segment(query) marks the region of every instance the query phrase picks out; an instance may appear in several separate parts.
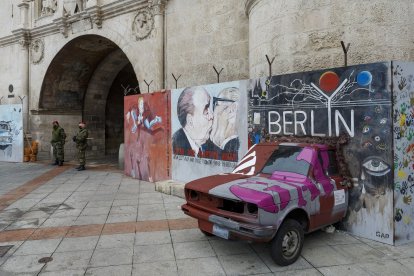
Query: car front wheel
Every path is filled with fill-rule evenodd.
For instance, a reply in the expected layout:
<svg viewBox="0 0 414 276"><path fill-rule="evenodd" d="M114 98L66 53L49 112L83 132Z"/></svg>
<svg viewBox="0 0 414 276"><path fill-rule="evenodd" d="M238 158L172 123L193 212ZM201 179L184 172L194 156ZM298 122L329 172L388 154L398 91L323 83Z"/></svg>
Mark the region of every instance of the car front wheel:
<svg viewBox="0 0 414 276"><path fill-rule="evenodd" d="M280 227L276 235L272 241L271 248L271 257L278 265L283 266L289 265L293 263L297 260L300 255L303 246L304 240L304 233L303 229L301 225L298 221L291 219L287 219Z"/></svg>

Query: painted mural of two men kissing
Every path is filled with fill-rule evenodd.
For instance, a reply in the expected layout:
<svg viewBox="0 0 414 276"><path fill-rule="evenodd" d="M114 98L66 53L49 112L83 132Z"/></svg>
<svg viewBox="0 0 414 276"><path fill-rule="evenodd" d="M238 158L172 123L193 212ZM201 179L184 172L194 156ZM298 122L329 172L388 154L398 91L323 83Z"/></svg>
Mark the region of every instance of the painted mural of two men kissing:
<svg viewBox="0 0 414 276"><path fill-rule="evenodd" d="M190 87L183 90L180 95L177 102L177 116L181 126L174 134L172 140L173 153L177 155L196 156L202 158L217 159L229 161L237 161L238 151L240 145L236 126L237 118L239 95L239 89L235 87L228 87L221 90L214 99L204 87L199 86L197 87Z"/></svg>

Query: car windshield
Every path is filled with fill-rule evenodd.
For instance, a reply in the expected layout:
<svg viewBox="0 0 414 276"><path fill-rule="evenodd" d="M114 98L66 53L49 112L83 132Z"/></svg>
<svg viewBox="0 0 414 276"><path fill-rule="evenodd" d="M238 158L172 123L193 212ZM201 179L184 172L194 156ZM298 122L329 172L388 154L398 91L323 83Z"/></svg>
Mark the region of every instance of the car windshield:
<svg viewBox="0 0 414 276"><path fill-rule="evenodd" d="M309 169L310 164L304 160L298 160L298 156L304 148L295 146L279 146L272 154L266 163L261 172L268 174L272 174L276 171L281 172L286 172L299 174L307 176Z"/></svg>

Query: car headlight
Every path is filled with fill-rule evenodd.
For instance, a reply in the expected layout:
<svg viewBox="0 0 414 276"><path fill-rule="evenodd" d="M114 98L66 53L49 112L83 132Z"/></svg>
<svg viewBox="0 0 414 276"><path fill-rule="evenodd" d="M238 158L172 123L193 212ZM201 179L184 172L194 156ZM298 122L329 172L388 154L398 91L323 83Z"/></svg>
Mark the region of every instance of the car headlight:
<svg viewBox="0 0 414 276"><path fill-rule="evenodd" d="M258 208L256 204L251 203L247 203L246 206L247 211L251 214L257 214L258 210Z"/></svg>

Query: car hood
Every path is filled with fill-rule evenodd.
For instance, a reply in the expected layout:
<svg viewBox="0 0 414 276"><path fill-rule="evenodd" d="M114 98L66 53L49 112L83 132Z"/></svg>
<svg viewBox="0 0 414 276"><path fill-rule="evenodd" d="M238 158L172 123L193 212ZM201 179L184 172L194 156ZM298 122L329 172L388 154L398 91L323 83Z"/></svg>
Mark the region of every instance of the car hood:
<svg viewBox="0 0 414 276"><path fill-rule="evenodd" d="M205 193L209 193L210 191L216 187L233 181L238 180L249 178L249 176L241 174L237 174L227 173L228 174L224 174L214 175L198 179L192 181L187 183L185 186L186 189L189 189Z"/></svg>
<svg viewBox="0 0 414 276"><path fill-rule="evenodd" d="M238 178L216 186L209 189L208 194L223 198L242 201L255 204L260 208L265 210L265 211L274 213L284 209L291 201L297 201L298 206L302 207L306 205L309 200L313 200L319 193L319 191L315 185L307 178L303 178L302 182L283 181L262 176L255 176L251 177Z"/></svg>

